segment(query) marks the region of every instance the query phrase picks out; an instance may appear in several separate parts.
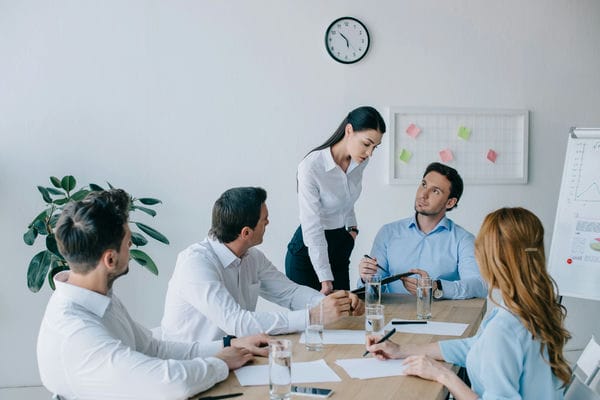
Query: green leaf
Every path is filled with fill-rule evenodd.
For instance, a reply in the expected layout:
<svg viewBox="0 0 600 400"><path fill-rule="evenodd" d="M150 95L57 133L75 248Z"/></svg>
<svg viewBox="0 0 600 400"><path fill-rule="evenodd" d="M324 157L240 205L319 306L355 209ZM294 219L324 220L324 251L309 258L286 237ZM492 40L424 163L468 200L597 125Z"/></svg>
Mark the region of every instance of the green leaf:
<svg viewBox="0 0 600 400"><path fill-rule="evenodd" d="M51 263L52 255L49 251L45 250L38 253L34 256L30 262L27 273L27 284L29 288L32 292L38 292L42 286L45 278L47 274Z"/></svg>
<svg viewBox="0 0 600 400"><path fill-rule="evenodd" d="M63 205L67 203L71 199L65 198L61 198L53 201L53 204L58 205Z"/></svg>
<svg viewBox="0 0 600 400"><path fill-rule="evenodd" d="M57 177L51 176L50 179L51 183L57 188L62 188L61 183L61 182Z"/></svg>
<svg viewBox="0 0 600 400"><path fill-rule="evenodd" d="M29 225L28 228L32 228L34 225L38 220L45 221L47 217L48 213L51 209L49 208L37 215Z"/></svg>
<svg viewBox="0 0 600 400"><path fill-rule="evenodd" d="M152 198L138 198L140 199L135 199L145 205L153 205L157 204L162 203L162 201L158 199Z"/></svg>
<svg viewBox="0 0 600 400"><path fill-rule="evenodd" d="M133 205L131 208L133 210L138 210L143 212L153 217L156 216L156 211L146 207L138 206Z"/></svg>
<svg viewBox="0 0 600 400"><path fill-rule="evenodd" d="M68 176L63 177L61 181L61 187L68 192L69 192L74 189L76 184L76 180L72 175L68 175Z"/></svg>
<svg viewBox="0 0 600 400"><path fill-rule="evenodd" d="M56 259L53 259L51 263L50 270L48 276L48 282L50 286L54 291L55 289L54 276L60 272L64 271L69 269L68 265Z"/></svg>
<svg viewBox="0 0 600 400"><path fill-rule="evenodd" d="M130 255L132 259L133 259L145 268L155 275L158 275L158 270L153 260L144 252L140 250L134 249L130 249Z"/></svg>
<svg viewBox="0 0 600 400"><path fill-rule="evenodd" d="M147 234L154 239L165 244L170 244L169 240L161 233L145 224L138 222L133 222L137 227L145 233Z"/></svg>
<svg viewBox="0 0 600 400"><path fill-rule="evenodd" d="M90 183L89 186L92 191L103 191L104 189L100 186L96 184L92 183Z"/></svg>
<svg viewBox="0 0 600 400"><path fill-rule="evenodd" d="M90 192L89 190L85 189L80 189L80 190L73 194L71 197L72 200L77 201L83 200Z"/></svg>
<svg viewBox="0 0 600 400"><path fill-rule="evenodd" d="M148 240L142 235L136 232L132 232L131 235L131 239L133 244L137 246L143 246L147 244L148 242Z"/></svg>
<svg viewBox="0 0 600 400"><path fill-rule="evenodd" d="M39 191L42 195L43 200L47 203L52 203L52 200L49 193L48 193L47 189L41 186L37 186L37 187Z"/></svg>
<svg viewBox="0 0 600 400"><path fill-rule="evenodd" d="M48 233L46 226L45 220L41 220L37 219L39 220L34 221L33 226L38 232L38 234L45 235L49 234Z"/></svg>
<svg viewBox="0 0 600 400"><path fill-rule="evenodd" d="M53 214L49 221L49 225L53 228L55 228L57 222L60 217L60 214Z"/></svg>
<svg viewBox="0 0 600 400"><path fill-rule="evenodd" d="M57 243L54 234L51 234L46 237L46 246L49 251L58 256L61 257L61 255L58 249Z"/></svg>
<svg viewBox="0 0 600 400"><path fill-rule="evenodd" d="M60 190L50 187L46 187L45 189L50 193L56 195L64 195L64 192Z"/></svg>
<svg viewBox="0 0 600 400"><path fill-rule="evenodd" d="M34 243L38 233L36 229L32 227L23 235L23 239L26 244L31 246Z"/></svg>

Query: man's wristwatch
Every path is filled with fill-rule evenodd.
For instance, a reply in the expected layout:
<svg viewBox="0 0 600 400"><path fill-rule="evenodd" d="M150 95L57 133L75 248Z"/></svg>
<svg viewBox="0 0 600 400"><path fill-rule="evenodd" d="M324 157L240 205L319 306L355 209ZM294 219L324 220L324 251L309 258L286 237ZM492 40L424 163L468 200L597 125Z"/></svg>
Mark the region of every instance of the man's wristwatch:
<svg viewBox="0 0 600 400"><path fill-rule="evenodd" d="M223 340L223 347L230 347L231 345L231 340L236 338L236 336L231 335L227 335L222 338Z"/></svg>
<svg viewBox="0 0 600 400"><path fill-rule="evenodd" d="M358 236L359 232L359 229L355 226L350 226L352 227L347 227L347 232L355 232Z"/></svg>
<svg viewBox="0 0 600 400"><path fill-rule="evenodd" d="M443 296L443 291L441 281L439 279L435 281L435 286L436 286L433 292L433 298L437 300L441 299Z"/></svg>

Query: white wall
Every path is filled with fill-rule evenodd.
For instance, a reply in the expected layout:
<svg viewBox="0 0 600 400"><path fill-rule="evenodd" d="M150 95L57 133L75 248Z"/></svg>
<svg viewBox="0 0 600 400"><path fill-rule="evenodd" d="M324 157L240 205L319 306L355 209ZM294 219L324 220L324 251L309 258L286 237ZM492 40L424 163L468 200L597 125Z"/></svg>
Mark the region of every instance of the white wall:
<svg viewBox="0 0 600 400"><path fill-rule="evenodd" d="M136 318L150 327L159 324L166 287L177 252L207 233L212 202L226 187L257 184L268 189L271 220L263 247L277 265L283 265L286 244L298 222L295 192L295 167L303 155L329 135L348 111L358 105L371 104L383 111L390 105L523 108L531 110L529 185L468 187L459 207L451 217L475 233L487 212L504 205L521 205L535 210L551 233L569 126L600 126L600 67L600 3L596 1L490 0L283 1L66 1L0 0L0 240L3 257L0 285L0 386L39 384L35 355L37 330L50 289L32 295L26 287L26 268L34 250L21 242L26 225L43 207L35 186L46 183L49 175L75 174L82 183L108 181L137 195L157 196L164 201L153 224L171 239L171 246L154 245L148 248L160 266L158 279L134 265L130 274L116 285L118 292ZM364 192L356 207L361 229L353 260L369 250L373 236L382 224L411 213L415 187L387 185L387 150L385 141L365 173ZM323 47L324 30L333 19L347 14L362 19L371 31L373 44L365 60L345 67L331 60ZM577 347L593 329L599 335L598 310L591 302L569 301L569 327L576 337L573 346Z"/></svg>

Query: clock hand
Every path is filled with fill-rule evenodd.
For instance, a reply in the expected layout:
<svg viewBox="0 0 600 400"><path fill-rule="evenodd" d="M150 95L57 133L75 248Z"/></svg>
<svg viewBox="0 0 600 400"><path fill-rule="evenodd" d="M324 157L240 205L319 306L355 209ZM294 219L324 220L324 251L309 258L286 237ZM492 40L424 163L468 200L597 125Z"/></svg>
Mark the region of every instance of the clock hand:
<svg viewBox="0 0 600 400"><path fill-rule="evenodd" d="M340 32L340 34L345 40L348 48L349 46L350 48L349 44L349 41L348 40L344 34Z"/></svg>

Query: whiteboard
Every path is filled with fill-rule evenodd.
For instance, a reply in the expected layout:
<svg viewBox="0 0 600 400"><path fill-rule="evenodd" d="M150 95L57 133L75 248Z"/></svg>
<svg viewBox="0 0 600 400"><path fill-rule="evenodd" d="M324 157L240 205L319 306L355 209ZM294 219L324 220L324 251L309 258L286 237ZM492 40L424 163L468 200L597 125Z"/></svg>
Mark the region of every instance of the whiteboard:
<svg viewBox="0 0 600 400"><path fill-rule="evenodd" d="M441 162L457 169L466 184L527 184L529 115L527 110L500 109L448 108L389 107L390 145L389 184L417 184L428 164L435 161Z"/></svg>
<svg viewBox="0 0 600 400"><path fill-rule="evenodd" d="M572 128L569 136L550 252L548 263L549 271L557 283L560 295L596 300L600 300L600 129L582 128Z"/></svg>

